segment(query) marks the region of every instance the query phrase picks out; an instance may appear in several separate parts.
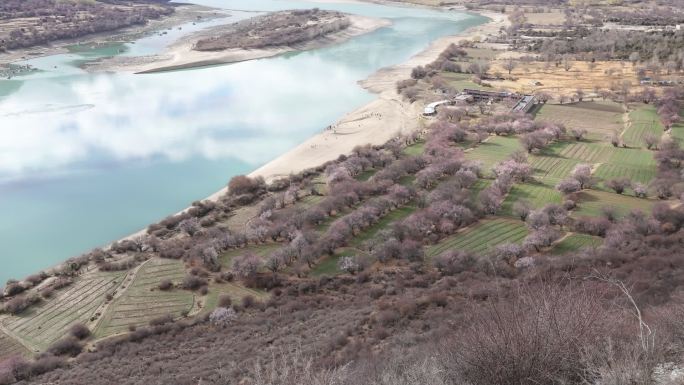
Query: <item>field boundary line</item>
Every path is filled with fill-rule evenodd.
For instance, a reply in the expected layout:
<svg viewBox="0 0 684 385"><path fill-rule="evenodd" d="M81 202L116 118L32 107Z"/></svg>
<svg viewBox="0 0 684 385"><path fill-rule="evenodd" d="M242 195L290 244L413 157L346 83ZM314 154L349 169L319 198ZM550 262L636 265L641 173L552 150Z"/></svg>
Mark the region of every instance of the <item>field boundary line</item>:
<svg viewBox="0 0 684 385"><path fill-rule="evenodd" d="M100 313L100 316L94 321L90 322L86 325L91 326L91 330L94 331L98 328L105 317L106 313L113 304L131 288L139 271L141 270L143 266L144 266L154 258L150 258L142 263L132 270L127 273L123 278L120 283L116 288L116 293L113 297L112 300L103 302L93 313L94 314ZM129 283L124 290L119 290L126 281L130 282Z"/></svg>
<svg viewBox="0 0 684 385"><path fill-rule="evenodd" d="M37 347L31 346L31 344L27 341L14 334L11 330L7 329L4 323L0 322L0 332L4 333L8 338L10 338L18 343L28 350L29 352L34 353L38 353L41 351Z"/></svg>

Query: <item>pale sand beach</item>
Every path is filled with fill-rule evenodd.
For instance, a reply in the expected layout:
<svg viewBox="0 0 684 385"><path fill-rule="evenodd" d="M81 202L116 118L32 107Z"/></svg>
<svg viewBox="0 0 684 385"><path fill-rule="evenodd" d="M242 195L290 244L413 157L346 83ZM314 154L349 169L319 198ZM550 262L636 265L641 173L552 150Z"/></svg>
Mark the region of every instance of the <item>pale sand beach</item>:
<svg viewBox="0 0 684 385"><path fill-rule="evenodd" d="M366 79L359 82L361 86L379 95L378 99L348 114L335 124L336 132L326 131L316 135L300 145L263 166L251 173L250 176L261 176L268 180L272 180L313 167L337 158L340 154L348 154L355 146L368 144L379 145L398 135L413 132L421 126L420 117L424 106L410 103L397 94L395 87L398 81L410 78L411 69L419 65L425 65L435 60L448 45L464 39L471 39L497 33L501 27L505 27L508 22L505 15L497 13L481 13L493 20L485 24L467 30L460 34L446 37L436 40L425 50L414 56L406 62L398 65L381 69Z"/></svg>
<svg viewBox="0 0 684 385"><path fill-rule="evenodd" d="M213 35L216 29L212 28L192 34L171 45L162 53L157 55L137 57L125 57L119 56L100 60L88 64L86 69L93 72L110 71L117 72L150 73L232 63L271 57L290 52L309 50L342 43L356 36L368 33L391 24L389 20L353 15L349 15L351 26L342 31L324 36L303 44L262 49L230 49L219 51L198 51L193 49L193 45L199 40Z"/></svg>

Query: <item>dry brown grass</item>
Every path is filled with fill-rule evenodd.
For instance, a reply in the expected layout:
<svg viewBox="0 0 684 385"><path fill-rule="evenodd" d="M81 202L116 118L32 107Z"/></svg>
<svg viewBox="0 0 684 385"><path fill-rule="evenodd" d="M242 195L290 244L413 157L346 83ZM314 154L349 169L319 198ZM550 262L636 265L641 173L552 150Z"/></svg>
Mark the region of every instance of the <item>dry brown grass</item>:
<svg viewBox="0 0 684 385"><path fill-rule="evenodd" d="M519 62L517 67L513 70L510 76L513 80L491 81L492 85L497 88L503 88L525 93L530 93L538 91L545 91L557 96L563 95L570 96L579 88L589 93L596 87L604 89L610 89L612 85L628 81L635 86L639 83L637 77L631 65L621 62L596 62L593 69L589 62L572 61L572 68L566 72L562 64L557 66L553 63L534 61L527 63ZM490 73L499 72L506 75L508 71L503 68L505 61L493 61ZM543 83L539 86L533 85L534 80Z"/></svg>
<svg viewBox="0 0 684 385"><path fill-rule="evenodd" d="M565 22L566 18L564 13L560 11L550 11L552 12L534 13L525 13L525 16L528 22L532 24L541 26L546 25L561 25Z"/></svg>

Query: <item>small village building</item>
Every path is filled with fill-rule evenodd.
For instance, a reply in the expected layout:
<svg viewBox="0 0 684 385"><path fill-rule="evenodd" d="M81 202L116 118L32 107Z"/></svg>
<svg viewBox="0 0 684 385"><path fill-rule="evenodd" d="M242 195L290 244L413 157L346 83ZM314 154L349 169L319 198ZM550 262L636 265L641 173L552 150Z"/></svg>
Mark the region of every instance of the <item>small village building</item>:
<svg viewBox="0 0 684 385"><path fill-rule="evenodd" d="M644 77L640 79L640 84L643 85L649 85L653 84L653 81L651 77Z"/></svg>
<svg viewBox="0 0 684 385"><path fill-rule="evenodd" d="M521 112L526 113L530 111L536 104L536 97L532 95L525 95L520 99L514 107L513 106L512 112Z"/></svg>
<svg viewBox="0 0 684 385"><path fill-rule="evenodd" d="M440 101L434 102L427 105L424 109L423 115L427 116L431 116L436 114L437 112L437 107L443 105L447 104L451 104L452 102L448 100L442 100Z"/></svg>

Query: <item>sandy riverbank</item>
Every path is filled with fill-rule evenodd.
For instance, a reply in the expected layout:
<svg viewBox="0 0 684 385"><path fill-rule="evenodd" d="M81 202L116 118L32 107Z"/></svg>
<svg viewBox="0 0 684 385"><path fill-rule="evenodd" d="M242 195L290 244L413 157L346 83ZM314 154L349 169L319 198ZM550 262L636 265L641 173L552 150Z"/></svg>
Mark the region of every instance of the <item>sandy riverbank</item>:
<svg viewBox="0 0 684 385"><path fill-rule="evenodd" d="M8 51L0 54L0 65L5 65L16 62L41 57L69 53L68 47L76 44L89 45L95 45L113 42L126 42L135 40L157 31L167 30L189 22L210 20L217 17L225 17L226 15L223 10L192 4L184 4L175 6L175 11L172 15L156 20L149 21L146 25L129 27L114 31L93 34L74 39L64 39L45 45Z"/></svg>
<svg viewBox="0 0 684 385"><path fill-rule="evenodd" d="M378 99L348 114L334 124L335 130L326 130L310 138L303 143L250 173L250 177L261 176L269 181L308 169L335 159L340 155L350 153L355 146L368 144L379 145L398 135L412 132L422 127L421 115L423 108L422 104L408 102L396 93L395 85L398 81L409 78L411 69L419 65L424 65L434 61L449 44L465 39L485 38L489 35L497 35L501 27L508 26L507 16L499 13L480 12L480 14L489 18L489 22L466 30L456 35L448 36L436 40L428 48L414 56L405 63L381 69L358 84L371 91L378 94ZM227 192L225 188L208 198L214 200Z"/></svg>
<svg viewBox="0 0 684 385"><path fill-rule="evenodd" d="M335 124L336 128L335 132L325 131L310 138L305 142L254 171L249 176L262 176L268 180L274 179L304 170L337 158L341 154L348 154L357 145L371 144L376 145L382 144L401 133L405 134L417 130L421 125L422 105L409 103L396 93L395 87L398 81L409 78L411 70L415 66L427 64L435 60L448 45L464 39L483 38L489 35L498 34L499 29L508 23L505 15L494 13L481 13L492 21L467 30L459 34L441 38L435 41L425 50L414 56L406 62L398 65L381 69L366 79L359 82L361 86L372 92L379 94L378 99L348 114Z"/></svg>
<svg viewBox="0 0 684 385"><path fill-rule="evenodd" d="M349 15L351 26L342 31L318 38L306 43L293 46L276 47L264 49L229 49L221 51L197 51L192 49L194 43L201 39L213 36L216 30L223 27L212 28L189 35L168 47L163 53L157 55L138 57L113 57L91 63L85 68L90 71L103 71L149 73L239 62L276 56L289 52L309 50L342 43L356 36L368 33L391 24L389 20L353 15Z"/></svg>
<svg viewBox="0 0 684 385"><path fill-rule="evenodd" d="M466 39L485 38L489 35L497 35L500 29L508 25L507 16L499 13L479 12L479 14L489 18L489 22L468 29L458 34L437 39L427 48L404 63L381 69L364 80L359 82L363 87L378 94L377 99L356 110L349 113L333 125L335 130L324 130L289 151L267 163L249 174L250 177L262 176L269 181L308 169L335 159L340 155L350 153L355 146L368 144L379 145L400 134L412 132L422 127L421 114L423 108L422 104L408 102L398 95L395 88L396 82L410 77L410 71L414 66L427 64L435 60L448 45ZM216 201L228 191L226 186L206 199ZM144 229L125 238L130 239L144 235L146 230Z"/></svg>

